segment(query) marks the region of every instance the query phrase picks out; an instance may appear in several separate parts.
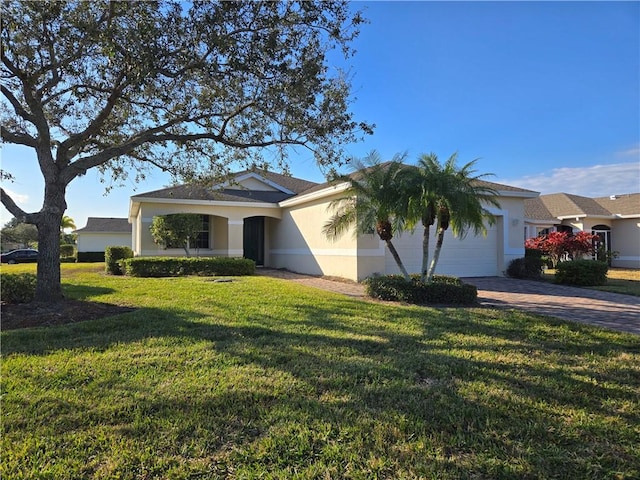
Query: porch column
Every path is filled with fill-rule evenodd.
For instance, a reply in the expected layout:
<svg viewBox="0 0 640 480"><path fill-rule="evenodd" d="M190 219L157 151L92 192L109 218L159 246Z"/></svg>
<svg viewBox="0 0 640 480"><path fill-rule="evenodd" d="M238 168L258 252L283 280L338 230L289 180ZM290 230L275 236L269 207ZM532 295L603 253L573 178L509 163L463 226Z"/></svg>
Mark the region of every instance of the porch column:
<svg viewBox="0 0 640 480"><path fill-rule="evenodd" d="M244 253L243 238L244 219L230 218L228 220L228 257L242 257Z"/></svg>

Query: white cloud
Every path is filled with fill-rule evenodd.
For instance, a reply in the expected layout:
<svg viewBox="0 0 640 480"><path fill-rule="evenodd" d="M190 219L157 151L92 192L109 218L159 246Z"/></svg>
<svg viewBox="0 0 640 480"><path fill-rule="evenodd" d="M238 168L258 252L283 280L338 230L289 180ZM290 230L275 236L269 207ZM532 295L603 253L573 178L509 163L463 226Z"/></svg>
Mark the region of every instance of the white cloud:
<svg viewBox="0 0 640 480"><path fill-rule="evenodd" d="M28 206L30 198L28 194L21 194L14 191L3 186L5 191L14 201L17 205L24 209L29 207ZM3 225L14 217L4 206L1 206L0 211L0 224Z"/></svg>
<svg viewBox="0 0 640 480"><path fill-rule="evenodd" d="M558 168L535 175L509 180L497 180L501 183L537 191L543 194L558 193L562 192L590 197L602 197L614 194L635 193L640 192L640 162L597 165L579 168Z"/></svg>
<svg viewBox="0 0 640 480"><path fill-rule="evenodd" d="M616 152L616 156L621 157L627 157L631 156L633 157L640 158L640 146L636 146L636 147Z"/></svg>

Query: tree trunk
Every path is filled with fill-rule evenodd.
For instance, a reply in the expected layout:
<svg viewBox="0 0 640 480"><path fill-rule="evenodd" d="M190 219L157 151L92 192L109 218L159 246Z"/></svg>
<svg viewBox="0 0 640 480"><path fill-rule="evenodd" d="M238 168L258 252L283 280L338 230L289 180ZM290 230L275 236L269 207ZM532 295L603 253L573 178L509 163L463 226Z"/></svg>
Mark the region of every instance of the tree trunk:
<svg viewBox="0 0 640 480"><path fill-rule="evenodd" d="M431 264L427 275L426 282L431 282L438 261L442 246L445 232L445 228L439 227L437 235L437 240Z"/></svg>
<svg viewBox="0 0 640 480"><path fill-rule="evenodd" d="M61 301L64 297L61 285L60 258L60 227L62 218L67 206L65 201L66 185L58 180L45 183L45 192L43 206L40 212L35 215L35 223L38 230L38 244L37 281L34 301L38 302L55 303Z"/></svg>
<svg viewBox="0 0 640 480"><path fill-rule="evenodd" d="M61 285L60 260L60 223L62 216L62 211L43 211L37 224L38 232L38 245L37 280L34 301L39 302L53 303L61 301L64 298Z"/></svg>
<svg viewBox="0 0 640 480"><path fill-rule="evenodd" d="M399 255L391 241L392 240L385 240L387 247L391 253L397 265L401 271L406 281L411 281L410 277L406 269L403 264Z"/></svg>
<svg viewBox="0 0 640 480"><path fill-rule="evenodd" d="M424 228L423 235L423 241L422 245L423 249L422 256L421 279L422 282L426 282L428 271L429 244L430 240L429 238L430 234L430 225L423 224Z"/></svg>

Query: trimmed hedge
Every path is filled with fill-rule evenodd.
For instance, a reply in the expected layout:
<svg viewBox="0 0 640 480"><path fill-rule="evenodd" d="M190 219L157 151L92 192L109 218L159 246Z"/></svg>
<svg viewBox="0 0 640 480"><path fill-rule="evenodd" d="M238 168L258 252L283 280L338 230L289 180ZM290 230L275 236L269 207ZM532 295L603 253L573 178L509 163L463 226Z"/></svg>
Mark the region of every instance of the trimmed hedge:
<svg viewBox="0 0 640 480"><path fill-rule="evenodd" d="M205 276L238 276L253 275L255 271L255 261L242 258L216 257L201 257L197 258L175 257L137 257L123 260L120 262L125 275L140 277L168 277L188 275Z"/></svg>
<svg viewBox="0 0 640 480"><path fill-rule="evenodd" d="M89 252L83 252L77 251L77 262L81 263L85 263L104 262L105 260L105 251Z"/></svg>
<svg viewBox="0 0 640 480"><path fill-rule="evenodd" d="M121 275L124 273L121 268L120 263L121 260L128 259L133 257L133 252L131 248L127 246L108 246L105 250L105 269L106 273L116 275Z"/></svg>
<svg viewBox="0 0 640 480"><path fill-rule="evenodd" d="M593 286L604 285L607 279L608 265L605 261L584 260L577 260L561 262L557 265L557 269L555 275L555 283L580 286Z"/></svg>
<svg viewBox="0 0 640 480"><path fill-rule="evenodd" d="M20 274L2 274L0 281L0 296L4 302L11 303L27 303L32 301L35 295L36 283L36 275L28 273L24 273Z"/></svg>
<svg viewBox="0 0 640 480"><path fill-rule="evenodd" d="M526 256L523 258L518 258L511 261L508 266L506 272L509 277L521 279L540 279L542 275L542 269L544 262L541 256Z"/></svg>
<svg viewBox="0 0 640 480"><path fill-rule="evenodd" d="M60 245L60 256L63 258L73 257L75 252L75 246L71 244L64 244Z"/></svg>
<svg viewBox="0 0 640 480"><path fill-rule="evenodd" d="M412 275L409 283L400 275L386 275L384 276L375 276L365 280L366 292L370 297L388 301L397 301L415 304L444 304L467 305L477 303L477 287L467 284L455 277L439 275L434 276L431 283L421 283L419 275Z"/></svg>

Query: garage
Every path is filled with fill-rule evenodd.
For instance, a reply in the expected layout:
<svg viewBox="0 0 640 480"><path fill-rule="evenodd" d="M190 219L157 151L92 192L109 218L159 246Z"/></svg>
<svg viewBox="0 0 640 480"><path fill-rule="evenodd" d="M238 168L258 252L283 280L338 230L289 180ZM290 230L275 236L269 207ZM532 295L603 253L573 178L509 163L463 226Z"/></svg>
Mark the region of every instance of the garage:
<svg viewBox="0 0 640 480"><path fill-rule="evenodd" d="M487 236L475 236L471 233L462 240L453 236L449 229L445 234L443 245L435 273L460 277L499 276L499 262L498 258L499 242L498 230L501 221L488 228ZM406 232L392 240L409 274L410 273L419 273L422 265L422 243L423 229L420 225L413 234ZM385 266L387 274L401 273L389 251L385 248ZM436 241L435 228L432 227L431 232L429 261L431 261Z"/></svg>

